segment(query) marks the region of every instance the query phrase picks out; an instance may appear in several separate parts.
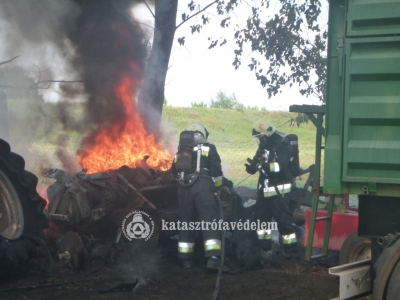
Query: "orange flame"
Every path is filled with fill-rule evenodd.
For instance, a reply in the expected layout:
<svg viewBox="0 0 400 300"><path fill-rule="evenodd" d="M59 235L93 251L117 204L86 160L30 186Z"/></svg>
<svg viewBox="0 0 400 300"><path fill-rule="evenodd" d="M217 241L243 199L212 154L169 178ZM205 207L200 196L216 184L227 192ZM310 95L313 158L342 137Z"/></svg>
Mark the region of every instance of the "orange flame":
<svg viewBox="0 0 400 300"><path fill-rule="evenodd" d="M143 122L139 115L135 110L134 104L133 93L138 84L132 81L130 77L124 76L121 80L119 85L115 88L116 97L122 102L126 116L123 121L101 128L92 136L87 136L84 141L84 147L82 152L78 154L77 160L78 164L87 170L87 173L93 173L102 172L118 168L124 165L134 168L142 165L145 156L149 156L146 164L151 168L157 170L165 170L169 169L172 158L172 154L168 151L162 148L161 144L157 142L154 134L148 133L144 126ZM94 137L94 143L89 144L89 139L93 140Z"/></svg>
<svg viewBox="0 0 400 300"><path fill-rule="evenodd" d="M45 199L47 203L45 207L46 211L48 209L49 199L48 201L47 190L47 186L43 185L37 185L37 191L40 196Z"/></svg>

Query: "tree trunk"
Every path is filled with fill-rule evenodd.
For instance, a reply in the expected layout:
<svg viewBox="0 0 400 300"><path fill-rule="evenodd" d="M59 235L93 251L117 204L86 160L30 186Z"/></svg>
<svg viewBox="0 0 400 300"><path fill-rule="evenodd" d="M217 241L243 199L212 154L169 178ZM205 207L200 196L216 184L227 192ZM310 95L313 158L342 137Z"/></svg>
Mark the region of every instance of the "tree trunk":
<svg viewBox="0 0 400 300"><path fill-rule="evenodd" d="M170 55L174 37L176 25L176 19L178 0L155 0L155 25L153 42L142 87L138 99L138 107L146 125L147 129L151 132L158 132L161 122L161 117L164 100L164 88L169 62Z"/></svg>

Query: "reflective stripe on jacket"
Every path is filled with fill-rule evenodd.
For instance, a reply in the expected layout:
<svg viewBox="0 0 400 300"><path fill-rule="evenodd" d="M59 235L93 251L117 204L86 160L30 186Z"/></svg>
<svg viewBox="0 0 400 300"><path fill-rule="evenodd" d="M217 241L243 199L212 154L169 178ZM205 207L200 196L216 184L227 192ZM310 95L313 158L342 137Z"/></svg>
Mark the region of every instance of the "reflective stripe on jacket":
<svg viewBox="0 0 400 300"><path fill-rule="evenodd" d="M206 251L221 250L221 240L213 239L208 240L204 241L204 250Z"/></svg>
<svg viewBox="0 0 400 300"><path fill-rule="evenodd" d="M264 197L269 197L276 196L278 193L284 195L285 194L291 192L291 188L292 186L290 183L278 185L276 186L268 186L268 179L265 179L263 189Z"/></svg>

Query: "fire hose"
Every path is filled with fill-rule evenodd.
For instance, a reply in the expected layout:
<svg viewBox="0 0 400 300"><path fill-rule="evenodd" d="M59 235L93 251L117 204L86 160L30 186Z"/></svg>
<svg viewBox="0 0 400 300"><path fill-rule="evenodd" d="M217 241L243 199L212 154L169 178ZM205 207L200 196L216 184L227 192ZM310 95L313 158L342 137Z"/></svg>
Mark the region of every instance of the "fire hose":
<svg viewBox="0 0 400 300"><path fill-rule="evenodd" d="M216 284L213 297L213 300L216 300L218 297L220 289L222 273L223 271L225 256L225 236L224 231L221 226L221 258L220 267L218 272ZM223 220L223 213L221 201L219 197L217 192L215 192L214 195L216 200L218 204L220 219Z"/></svg>

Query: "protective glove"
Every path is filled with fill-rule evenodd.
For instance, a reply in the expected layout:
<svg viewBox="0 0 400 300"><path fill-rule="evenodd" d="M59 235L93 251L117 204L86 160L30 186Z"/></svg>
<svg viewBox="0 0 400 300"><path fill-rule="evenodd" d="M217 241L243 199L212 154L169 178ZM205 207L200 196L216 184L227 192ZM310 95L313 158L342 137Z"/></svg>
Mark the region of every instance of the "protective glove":
<svg viewBox="0 0 400 300"><path fill-rule="evenodd" d="M249 158L247 158L247 162L252 165L253 165L253 166L257 164L257 162Z"/></svg>
<svg viewBox="0 0 400 300"><path fill-rule="evenodd" d="M256 173L257 171L257 167L253 166L254 165L245 164L246 170L246 172L252 175Z"/></svg>
<svg viewBox="0 0 400 300"><path fill-rule="evenodd" d="M216 192L217 196L220 196L221 194L221 187L215 189L215 194Z"/></svg>

